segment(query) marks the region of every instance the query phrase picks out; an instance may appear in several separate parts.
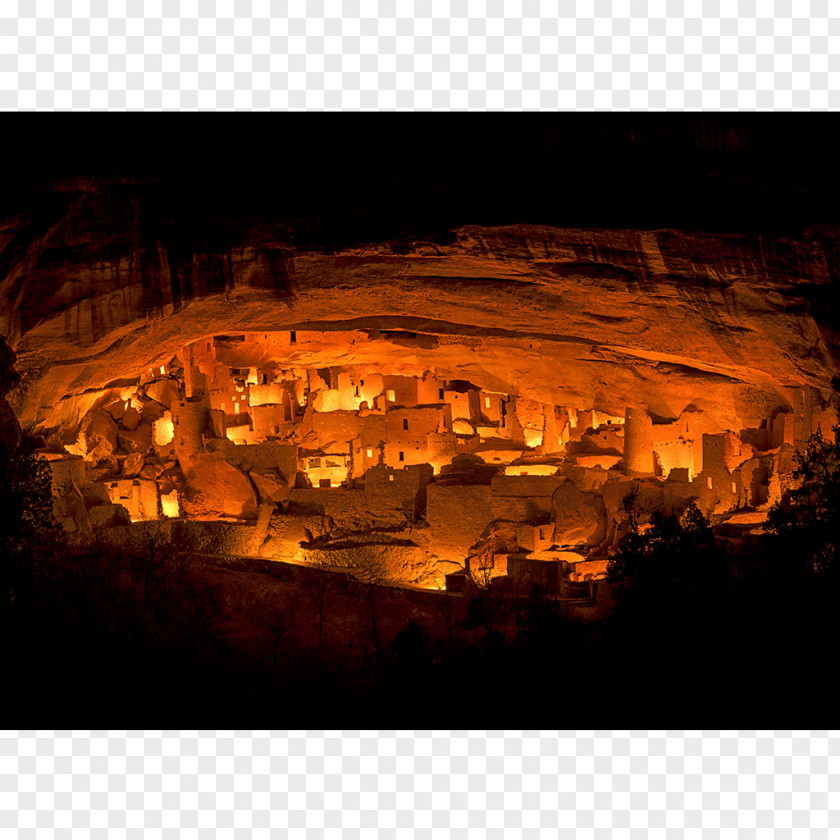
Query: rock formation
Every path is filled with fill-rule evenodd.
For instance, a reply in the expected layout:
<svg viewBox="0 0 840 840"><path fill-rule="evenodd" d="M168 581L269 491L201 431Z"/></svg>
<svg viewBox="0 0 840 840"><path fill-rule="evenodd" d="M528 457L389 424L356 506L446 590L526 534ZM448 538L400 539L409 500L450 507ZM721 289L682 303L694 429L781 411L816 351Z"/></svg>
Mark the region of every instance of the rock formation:
<svg viewBox="0 0 840 840"><path fill-rule="evenodd" d="M138 218L128 218L116 237L112 218L124 218L132 205L122 191L114 195L81 189L65 212L44 231L25 227L29 248L17 245L14 230L6 227L8 268L2 282L0 329L16 352L25 386L14 397L14 407L24 426L75 424L80 418L80 397L118 384L127 376L168 363L185 344L211 334L289 330L360 330L380 339L374 355L392 361L411 359L480 385L550 403L576 405L622 415L626 406L646 408L662 418L676 418L691 404L725 427L734 420L752 427L774 410L792 410L795 420L829 403L836 366L835 340L818 303L831 291L833 242L826 233L797 239L655 231L585 231L522 225L504 228L460 227L446 245L380 243L333 253L295 247L288 230L252 230L241 244L221 252L194 251L187 256L159 241L139 245L146 233ZM367 350L337 341L320 364L339 358L364 360Z"/></svg>
<svg viewBox="0 0 840 840"><path fill-rule="evenodd" d="M617 486L627 490L627 476L656 482L657 499L697 497L709 513L767 504L787 479L792 447L835 422L840 347L831 309L840 239L835 229L813 228L792 236L713 234L672 230L584 230L525 224L491 227L460 225L435 241L406 237L334 247L298 219L219 222L218 237L181 240L145 205L143 184L70 180L35 198L39 206L0 221L0 435L7 446L20 425L84 461L87 479L108 485L110 500L148 514L150 484L178 515L256 519L260 504L301 505L307 516L328 517L339 541L350 531L410 523L429 510L437 511L429 550L449 560L487 539L491 523L554 524L556 545L607 551L616 534ZM64 501L66 519L80 519L78 487ZM105 503L89 522L113 523ZM436 478L410 470L433 465ZM370 553L353 543L351 556ZM364 487L347 483L367 475Z"/></svg>
<svg viewBox="0 0 840 840"><path fill-rule="evenodd" d="M575 547L580 545L593 546L600 544L605 536L605 514L603 500L594 493L582 493L570 482L566 482L557 489L552 497L552 515L555 525L553 542L561 548L569 546Z"/></svg>

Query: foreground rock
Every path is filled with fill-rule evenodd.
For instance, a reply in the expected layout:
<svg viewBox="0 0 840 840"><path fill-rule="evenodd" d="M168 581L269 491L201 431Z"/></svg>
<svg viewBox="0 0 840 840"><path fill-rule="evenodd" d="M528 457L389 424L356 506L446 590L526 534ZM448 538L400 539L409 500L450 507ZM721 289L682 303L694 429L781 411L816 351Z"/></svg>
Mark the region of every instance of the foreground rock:
<svg viewBox="0 0 840 840"><path fill-rule="evenodd" d="M95 465L113 455L118 447L119 430L113 419L105 410L95 410L88 413L83 420L76 443L65 447L71 454L81 455L87 461Z"/></svg>
<svg viewBox="0 0 840 840"><path fill-rule="evenodd" d="M231 517L245 519L255 519L258 511L258 502L252 485L247 476L234 466L211 454L195 456L192 460L190 469L186 474L186 478L193 493L186 507L191 514L197 518Z"/></svg>

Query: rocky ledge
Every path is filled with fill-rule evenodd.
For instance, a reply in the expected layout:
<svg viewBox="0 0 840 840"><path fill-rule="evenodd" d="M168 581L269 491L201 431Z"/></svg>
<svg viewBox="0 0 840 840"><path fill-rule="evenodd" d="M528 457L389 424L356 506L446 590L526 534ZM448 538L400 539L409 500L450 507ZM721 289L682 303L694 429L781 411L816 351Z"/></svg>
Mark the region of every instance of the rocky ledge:
<svg viewBox="0 0 840 840"><path fill-rule="evenodd" d="M411 356L452 376L458 371L477 384L544 401L621 413L625 406L645 407L657 416L676 419L689 404L707 412L723 428L752 426L776 410L798 410L803 401L821 411L832 401L839 357L833 300L840 242L837 229L812 229L796 237L709 234L664 230L575 230L528 224L499 227L461 226L429 241L407 238L351 244L338 250L319 238L308 220L218 222L215 237L179 239L166 216L145 207L139 186L76 181L55 186L25 211L0 222L0 331L16 353L21 382L9 398L24 427L55 427L79 415L76 402L147 367L168 362L185 343L225 331L362 330L391 340L379 349L390 358Z"/></svg>

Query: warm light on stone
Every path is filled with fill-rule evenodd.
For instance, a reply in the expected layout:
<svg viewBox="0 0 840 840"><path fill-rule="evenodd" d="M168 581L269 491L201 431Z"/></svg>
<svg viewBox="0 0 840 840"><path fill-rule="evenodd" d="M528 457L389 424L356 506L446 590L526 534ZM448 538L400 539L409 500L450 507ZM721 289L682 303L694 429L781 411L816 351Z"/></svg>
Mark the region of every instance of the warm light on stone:
<svg viewBox="0 0 840 840"><path fill-rule="evenodd" d="M581 553L589 575L596 575L626 529L622 501L635 490L644 509L680 510L693 498L706 515L765 511L791 485L794 449L836 420L833 352L810 295L831 281L823 253L811 240L754 238L670 231L562 229L528 224L453 228L441 242L367 243L326 248L283 244L284 288L262 250L249 241L222 255L189 257L183 264L162 242L153 266L136 254L115 263L95 261L75 208L29 254L61 255L62 266L27 264L6 283L6 327L27 385L14 395L14 411L23 426L43 437L67 529L106 527L117 504L137 521L164 516L235 523L248 531L241 550L265 557L316 558L306 546L336 545L347 561L384 562L393 578L419 585L441 580L478 553L497 575L509 556L554 548ZM45 292L22 297L16 285L26 282Z"/></svg>
<svg viewBox="0 0 840 840"><path fill-rule="evenodd" d="M802 436L805 411L778 411L752 427L721 428L721 416L698 409L699 395L676 416L664 417L645 407L551 403L548 390L526 393L473 382L452 356L443 364L442 348L407 362L384 335L374 340L361 332L298 331L293 344L287 332L216 336L182 346L169 364L138 374L138 386L103 391L98 401L66 402L63 415L73 441L63 449L99 471L108 497L136 522L163 516L248 523L250 536L241 540L242 551L314 563L321 556L298 548L316 534L352 534L359 549L342 548L335 560L385 563L393 577L433 588L477 550L482 575L545 575L544 561L578 581L600 576L620 530L622 500L636 485L658 506L678 508L694 498L707 513L731 513L746 505L765 507L778 498L790 475L792 446ZM381 529L409 535L413 548L373 549ZM519 524L504 540L487 536L513 526ZM67 422L87 406L77 426ZM54 452L54 471L65 468ZM525 549L528 557L507 562ZM577 555L558 557L573 547ZM321 517L314 532L311 516Z"/></svg>
<svg viewBox="0 0 840 840"><path fill-rule="evenodd" d="M165 446L173 441L175 429L171 416L166 415L154 423L154 441L157 446Z"/></svg>
<svg viewBox="0 0 840 840"><path fill-rule="evenodd" d="M163 515L169 518L177 518L180 514L180 508L178 495L177 491L173 490L168 494L161 494L161 504Z"/></svg>

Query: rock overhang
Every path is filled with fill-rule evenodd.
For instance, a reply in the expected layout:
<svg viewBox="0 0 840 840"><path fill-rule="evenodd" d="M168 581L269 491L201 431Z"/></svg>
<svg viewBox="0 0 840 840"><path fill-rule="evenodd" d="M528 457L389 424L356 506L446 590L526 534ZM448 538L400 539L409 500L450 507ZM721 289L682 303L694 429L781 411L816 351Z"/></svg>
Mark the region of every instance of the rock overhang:
<svg viewBox="0 0 840 840"><path fill-rule="evenodd" d="M50 412L57 401L102 389L148 366L169 362L185 344L210 335L305 330L360 334L358 344L324 341L323 357L308 360L315 367L377 357L388 367L437 367L453 378L459 370L480 385L545 401L618 413L625 406L644 406L663 417L677 417L690 403L712 414L722 427L755 425L759 414L792 407L794 391L806 389L823 405L831 401L836 368L833 332L825 326L825 313L813 306L814 289L832 288L830 253L808 241L701 235L671 231L589 231L520 225L503 228L461 227L447 246L416 243L397 254L389 242L337 253L298 252L281 242L283 284L279 287L266 243L237 248L225 254L194 254L188 270L171 262L168 251L157 242L153 267L139 251L92 263L83 242L64 251L66 262L42 265L37 253L4 280L8 302L14 285L19 305L6 310L4 329L12 338L25 386L12 400L24 426L51 425ZM50 236L66 239L74 228L66 219Z"/></svg>
<svg viewBox="0 0 840 840"><path fill-rule="evenodd" d="M586 218L598 190L647 184L635 209L615 206L621 220L690 219L692 200L707 223L725 216L732 230L733 206L717 207L702 172L726 157L737 174L748 145L752 160L774 159L791 130L734 123L723 133L714 121L686 117L672 134L676 168L670 176L633 170L616 180L619 157L602 158L606 143L654 161L664 154L665 125L603 127L577 121L495 126L506 149L533 150L513 168L492 144L475 143L472 153L457 165L445 145L431 144L431 126L387 129L401 142L371 147L368 135L349 132L333 156L309 167L328 143L313 122L283 137L301 165L288 168L267 154L268 136L249 139L255 154L236 157L238 147L202 140L191 153L140 150L135 136L118 148L79 148L58 179L34 172L28 195L0 221L0 331L15 350L23 383L11 394L15 409L25 427L50 426L55 405L65 399L89 401L98 390L134 378L145 366L167 363L189 342L221 333L290 330L361 331L368 341L345 347L336 339L312 365L379 355L384 365L434 367L490 388L556 403L620 413L625 406L647 407L656 416L674 419L690 404L710 413L722 427L754 425L762 415L794 407L804 389L817 405L831 402L838 370L836 285L840 240L837 227L782 224L788 233L758 233L755 211L735 219L745 233L715 233L673 228L570 228L544 222ZM766 208L772 190L749 169L744 208ZM484 132L462 125L448 146L464 150ZM562 150L576 149L581 165L570 182ZM686 193L678 203L657 203L657 197L674 195L681 172ZM778 219L788 219L790 203L774 207ZM482 167L495 160L496 182ZM566 185L562 201L552 191L560 182ZM807 187L824 193L823 178Z"/></svg>

